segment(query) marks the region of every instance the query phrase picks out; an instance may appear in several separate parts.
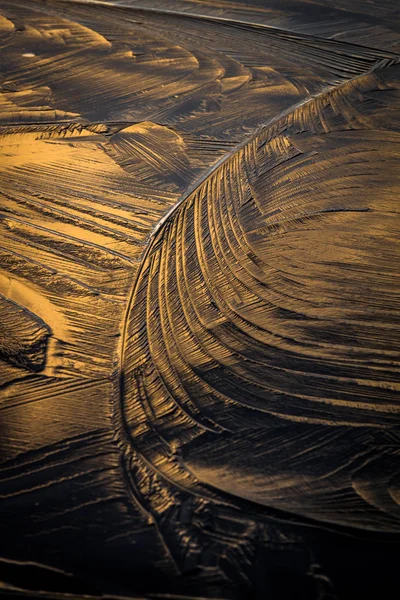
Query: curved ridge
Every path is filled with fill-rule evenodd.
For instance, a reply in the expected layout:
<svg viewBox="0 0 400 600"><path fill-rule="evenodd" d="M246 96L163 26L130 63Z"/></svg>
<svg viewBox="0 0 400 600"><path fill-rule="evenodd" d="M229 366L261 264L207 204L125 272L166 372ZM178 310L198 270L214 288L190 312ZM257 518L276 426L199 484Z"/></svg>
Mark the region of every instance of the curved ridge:
<svg viewBox="0 0 400 600"><path fill-rule="evenodd" d="M367 102L373 89L379 91L383 102L385 90L396 84L398 66L362 76L304 104L259 131L227 157L178 204L148 245L130 302L124 335L122 411L134 446L164 476L189 490L212 488L260 504L318 520L386 532L397 527L395 518L378 502L368 503L351 484L352 473L365 450L364 432L394 427L400 411L395 397L399 376L391 365L396 358L393 330L382 349L377 331L392 331L390 291L383 274L371 275L369 304L348 291L346 280L362 286L365 260L376 262L375 246L381 239L365 238L365 227L380 228L394 210L393 191L399 183L394 175L386 185L380 174L375 149L379 143L381 160L396 166L400 139L392 113L384 125L378 110ZM261 459L272 431L292 431L294 426L324 440L331 427L337 433L327 438L336 450L337 468L316 478L308 472L308 458L299 460L300 479L270 469ZM319 264L307 251L308 234L328 257ZM240 460L245 460L255 479L240 482ZM340 487L347 490L337 508L328 506ZM300 455L315 457L315 447L308 448L303 433L299 438L305 446ZM372 308L376 324L369 325L361 312ZM245 440L248 435L255 435L256 458ZM338 246L320 237L323 230L337 238ZM287 454L296 456L301 448L294 441ZM280 491L286 477L291 494L289 498ZM353 241L345 247L348 226L353 230ZM381 309L373 299L385 289ZM357 258L357 242L364 246L364 258ZM345 136L349 153L344 157L341 148ZM368 185L371 189L361 198L359 192ZM311 275L301 266L301 260L311 268ZM346 434L355 447L347 448ZM354 347L349 356L348 340ZM343 176L338 187L337 174Z"/></svg>

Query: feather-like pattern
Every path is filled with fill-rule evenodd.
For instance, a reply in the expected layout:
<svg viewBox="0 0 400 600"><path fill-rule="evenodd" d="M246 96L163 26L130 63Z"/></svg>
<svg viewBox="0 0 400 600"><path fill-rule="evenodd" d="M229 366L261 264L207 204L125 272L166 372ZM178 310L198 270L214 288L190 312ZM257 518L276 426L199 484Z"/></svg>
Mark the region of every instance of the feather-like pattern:
<svg viewBox="0 0 400 600"><path fill-rule="evenodd" d="M0 515L0 592L56 598L69 597L224 598L353 598L375 590L395 573L389 556L399 530L398 381L398 261L399 19L395 2L265 1L135 0L0 0ZM347 582L349 561L354 578Z"/></svg>
<svg viewBox="0 0 400 600"><path fill-rule="evenodd" d="M375 89L384 103L385 90L398 89L398 66L358 78L305 105L260 132L223 162L175 211L153 239L143 263L132 300L125 337L124 380L124 405L132 438L147 459L176 478L173 456L178 456L182 474L247 499L340 524L388 530L395 528L400 509L387 489L381 489L375 477L376 460L391 457L397 466L388 481L398 474L398 450L372 443L373 431L397 426L399 415L397 295L393 285L399 251L396 233L399 225L398 198L400 183L398 172L400 133L388 114L384 127L368 100ZM371 462L369 493L364 492Z"/></svg>

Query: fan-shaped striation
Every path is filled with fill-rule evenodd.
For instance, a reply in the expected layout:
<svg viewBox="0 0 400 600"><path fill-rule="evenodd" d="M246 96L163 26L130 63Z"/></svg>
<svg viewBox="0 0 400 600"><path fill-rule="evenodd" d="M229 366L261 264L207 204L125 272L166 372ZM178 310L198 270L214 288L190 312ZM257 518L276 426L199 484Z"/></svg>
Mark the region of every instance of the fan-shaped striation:
<svg viewBox="0 0 400 600"><path fill-rule="evenodd" d="M399 513L392 488L400 465L390 434L398 421L399 358L398 295L395 289L396 260L399 254L398 219L400 133L395 116L399 106L398 66L358 78L308 103L259 132L227 158L182 202L153 238L143 262L132 297L126 325L122 399L125 422L136 449L163 475L193 489L203 484L266 506L271 506L325 521L371 529L394 530ZM377 477L377 463L384 458L391 463L390 478ZM387 101L391 104L384 120L381 108Z"/></svg>

